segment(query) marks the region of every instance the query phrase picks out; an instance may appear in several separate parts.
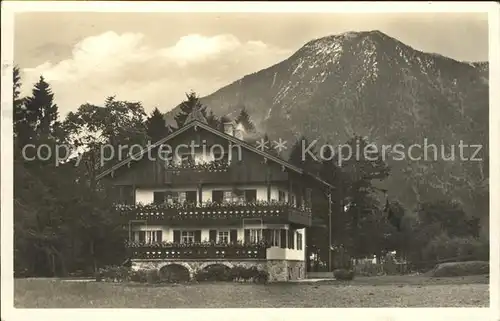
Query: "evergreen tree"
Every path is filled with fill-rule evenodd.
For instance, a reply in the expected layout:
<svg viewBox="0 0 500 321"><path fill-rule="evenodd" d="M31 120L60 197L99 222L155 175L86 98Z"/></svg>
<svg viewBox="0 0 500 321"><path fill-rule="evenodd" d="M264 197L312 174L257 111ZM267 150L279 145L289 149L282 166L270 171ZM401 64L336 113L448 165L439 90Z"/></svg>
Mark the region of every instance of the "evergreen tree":
<svg viewBox="0 0 500 321"><path fill-rule="evenodd" d="M166 125L164 120L163 115L156 107L146 121L146 125L147 133L153 144L166 136L172 132L170 126Z"/></svg>
<svg viewBox="0 0 500 321"><path fill-rule="evenodd" d="M302 156L303 147L309 146L309 142L305 136L301 136L294 144L291 149L289 157L288 162L296 166L309 172L316 172L316 167L317 163L313 157L313 156L308 153L304 153Z"/></svg>
<svg viewBox="0 0 500 321"><path fill-rule="evenodd" d="M209 110L209 111L206 118L207 122L207 124L211 127L216 129L219 130L221 129L221 122L219 118L214 114L212 110Z"/></svg>
<svg viewBox="0 0 500 321"><path fill-rule="evenodd" d="M245 107L243 107L238 115L235 120L237 124L241 124L244 128L244 129L247 133L254 132L255 132L255 126L252 121L250 116L247 111Z"/></svg>
<svg viewBox="0 0 500 321"><path fill-rule="evenodd" d="M54 95L49 85L41 75L39 82L34 85L32 92L32 96L25 99L25 117L21 120L24 122L30 127L31 131L29 139L40 138L46 138L54 134L57 126L58 112L58 108L56 104L54 104Z"/></svg>
<svg viewBox="0 0 500 321"><path fill-rule="evenodd" d="M184 126L187 118L190 113L196 108L198 108L206 119L207 113L206 106L202 105L198 97L195 92L191 92L188 94L186 94L186 100L180 104L180 110L174 118L176 122L178 129Z"/></svg>
<svg viewBox="0 0 500 321"><path fill-rule="evenodd" d="M31 136L30 129L27 123L26 118L26 113L24 109L24 100L20 97L21 79L19 68L16 65L13 70L13 107L14 129L14 133L15 137L18 137L24 133L24 136Z"/></svg>

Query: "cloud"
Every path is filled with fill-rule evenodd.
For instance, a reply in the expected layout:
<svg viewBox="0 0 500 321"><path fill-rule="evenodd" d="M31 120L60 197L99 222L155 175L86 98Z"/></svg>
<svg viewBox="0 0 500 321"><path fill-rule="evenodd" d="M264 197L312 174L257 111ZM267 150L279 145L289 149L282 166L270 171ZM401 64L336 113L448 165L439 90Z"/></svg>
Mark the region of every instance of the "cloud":
<svg viewBox="0 0 500 321"><path fill-rule="evenodd" d="M28 94L32 86L42 74L52 87L62 117L84 103L102 104L106 96L116 95L118 99L141 101L148 112L157 106L163 111L173 108L184 98L184 93L193 90L204 96L248 74L267 67L284 59L292 52L268 45L258 40L242 42L232 34L223 34L212 36L205 36L198 34L192 34L181 37L170 46L153 46L146 44L145 36L140 33L126 33L118 34L110 30L99 35L88 37L77 43L74 47L70 58L55 63L48 61L31 68L23 68L23 93Z"/></svg>

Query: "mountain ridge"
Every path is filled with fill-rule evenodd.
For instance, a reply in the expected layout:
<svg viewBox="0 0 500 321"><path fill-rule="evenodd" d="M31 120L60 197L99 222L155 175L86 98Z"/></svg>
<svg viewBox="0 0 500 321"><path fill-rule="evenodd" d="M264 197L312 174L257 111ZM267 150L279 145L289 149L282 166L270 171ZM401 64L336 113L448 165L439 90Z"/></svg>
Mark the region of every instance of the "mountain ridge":
<svg viewBox="0 0 500 321"><path fill-rule="evenodd" d="M479 143L485 146L481 155L484 159L481 163L452 162L437 160L433 162L392 162L393 173L387 183L394 196L410 207L423 200L447 197L461 201L470 213L479 211L484 215L488 207L481 203L487 202L488 190L484 188L488 173L488 98L489 86L487 62L461 62L451 58L417 50L377 30L332 35L310 40L288 58L269 67L245 76L201 99L217 115L235 116L241 107L245 106L260 131L268 133L271 139L280 138L291 141L302 135L311 140L318 139L318 143L343 144L354 134L365 136L375 143L392 145L400 143L406 146L427 140L435 144L440 144L448 152L460 139L473 144ZM176 112L175 108L166 117L171 118Z"/></svg>

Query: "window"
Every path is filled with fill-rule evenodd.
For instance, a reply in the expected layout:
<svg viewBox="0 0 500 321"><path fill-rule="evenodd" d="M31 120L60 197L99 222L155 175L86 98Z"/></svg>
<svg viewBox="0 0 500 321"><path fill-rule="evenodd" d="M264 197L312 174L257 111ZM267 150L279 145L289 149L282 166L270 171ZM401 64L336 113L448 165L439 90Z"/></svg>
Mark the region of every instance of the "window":
<svg viewBox="0 0 500 321"><path fill-rule="evenodd" d="M135 231L133 234L133 240L135 241L144 242L148 244L159 242L162 242L162 231L160 230L154 230L152 231Z"/></svg>
<svg viewBox="0 0 500 321"><path fill-rule="evenodd" d="M271 246L275 246L279 247L280 245L280 230L276 229L274 229L270 231L270 244Z"/></svg>
<svg viewBox="0 0 500 321"><path fill-rule="evenodd" d="M253 243L257 243L261 241L262 239L262 230L260 229L251 229L250 232L250 242Z"/></svg>
<svg viewBox="0 0 500 321"><path fill-rule="evenodd" d="M279 202L285 202L286 198L286 195L284 191L279 190L279 199L278 197Z"/></svg>
<svg viewBox="0 0 500 321"><path fill-rule="evenodd" d="M294 206L295 206L297 205L296 200L296 199L295 195L291 194L290 197L290 204Z"/></svg>
<svg viewBox="0 0 500 321"><path fill-rule="evenodd" d="M193 243L194 241L194 231L182 231L181 234L181 243Z"/></svg>
<svg viewBox="0 0 500 321"><path fill-rule="evenodd" d="M301 250L303 249L302 246L302 242L303 242L302 238L302 234L298 232L296 232L296 237L297 247L296 245L297 250Z"/></svg>
<svg viewBox="0 0 500 321"><path fill-rule="evenodd" d="M232 202L243 203L245 200L245 191L241 190L225 190L223 191L212 191L212 199L213 201L218 203L227 202ZM255 191L255 195L256 197L256 193Z"/></svg>
<svg viewBox="0 0 500 321"><path fill-rule="evenodd" d="M169 192L171 193L167 193L166 198L167 203L171 204L176 203L184 203L186 200L186 196L187 192Z"/></svg>
<svg viewBox="0 0 500 321"><path fill-rule="evenodd" d="M227 231L219 231L218 234L218 243L229 243L229 232Z"/></svg>

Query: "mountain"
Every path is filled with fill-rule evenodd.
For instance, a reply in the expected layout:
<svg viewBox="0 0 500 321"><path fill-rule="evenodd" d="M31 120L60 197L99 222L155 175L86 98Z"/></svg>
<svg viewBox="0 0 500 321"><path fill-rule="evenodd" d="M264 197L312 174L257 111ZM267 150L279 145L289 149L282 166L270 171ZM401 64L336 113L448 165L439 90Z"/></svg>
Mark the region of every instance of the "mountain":
<svg viewBox="0 0 500 321"><path fill-rule="evenodd" d="M279 137L290 141L302 134L311 140L318 139L317 147L325 143L335 145L344 144L353 133L365 136L378 146L403 144L406 151L413 144L435 144L439 157L435 160L408 160L394 160L388 155L388 162L392 168L392 174L385 184L391 198L397 198L411 209L420 201L451 197L461 202L470 215L487 217L489 209L488 204L488 103L489 86L487 62L461 62L436 54L421 52L379 31L362 32L350 32L316 39L307 43L289 58L268 68L246 76L202 99L203 103L211 108L216 115L235 115L244 105L260 130L267 132L272 139ZM482 161L465 161L460 159L459 143L484 146L476 157L482 157ZM440 155L443 148L445 155L455 146L455 160L445 160ZM464 153L470 157L476 148L466 148ZM178 107L167 114L167 119L172 119Z"/></svg>

